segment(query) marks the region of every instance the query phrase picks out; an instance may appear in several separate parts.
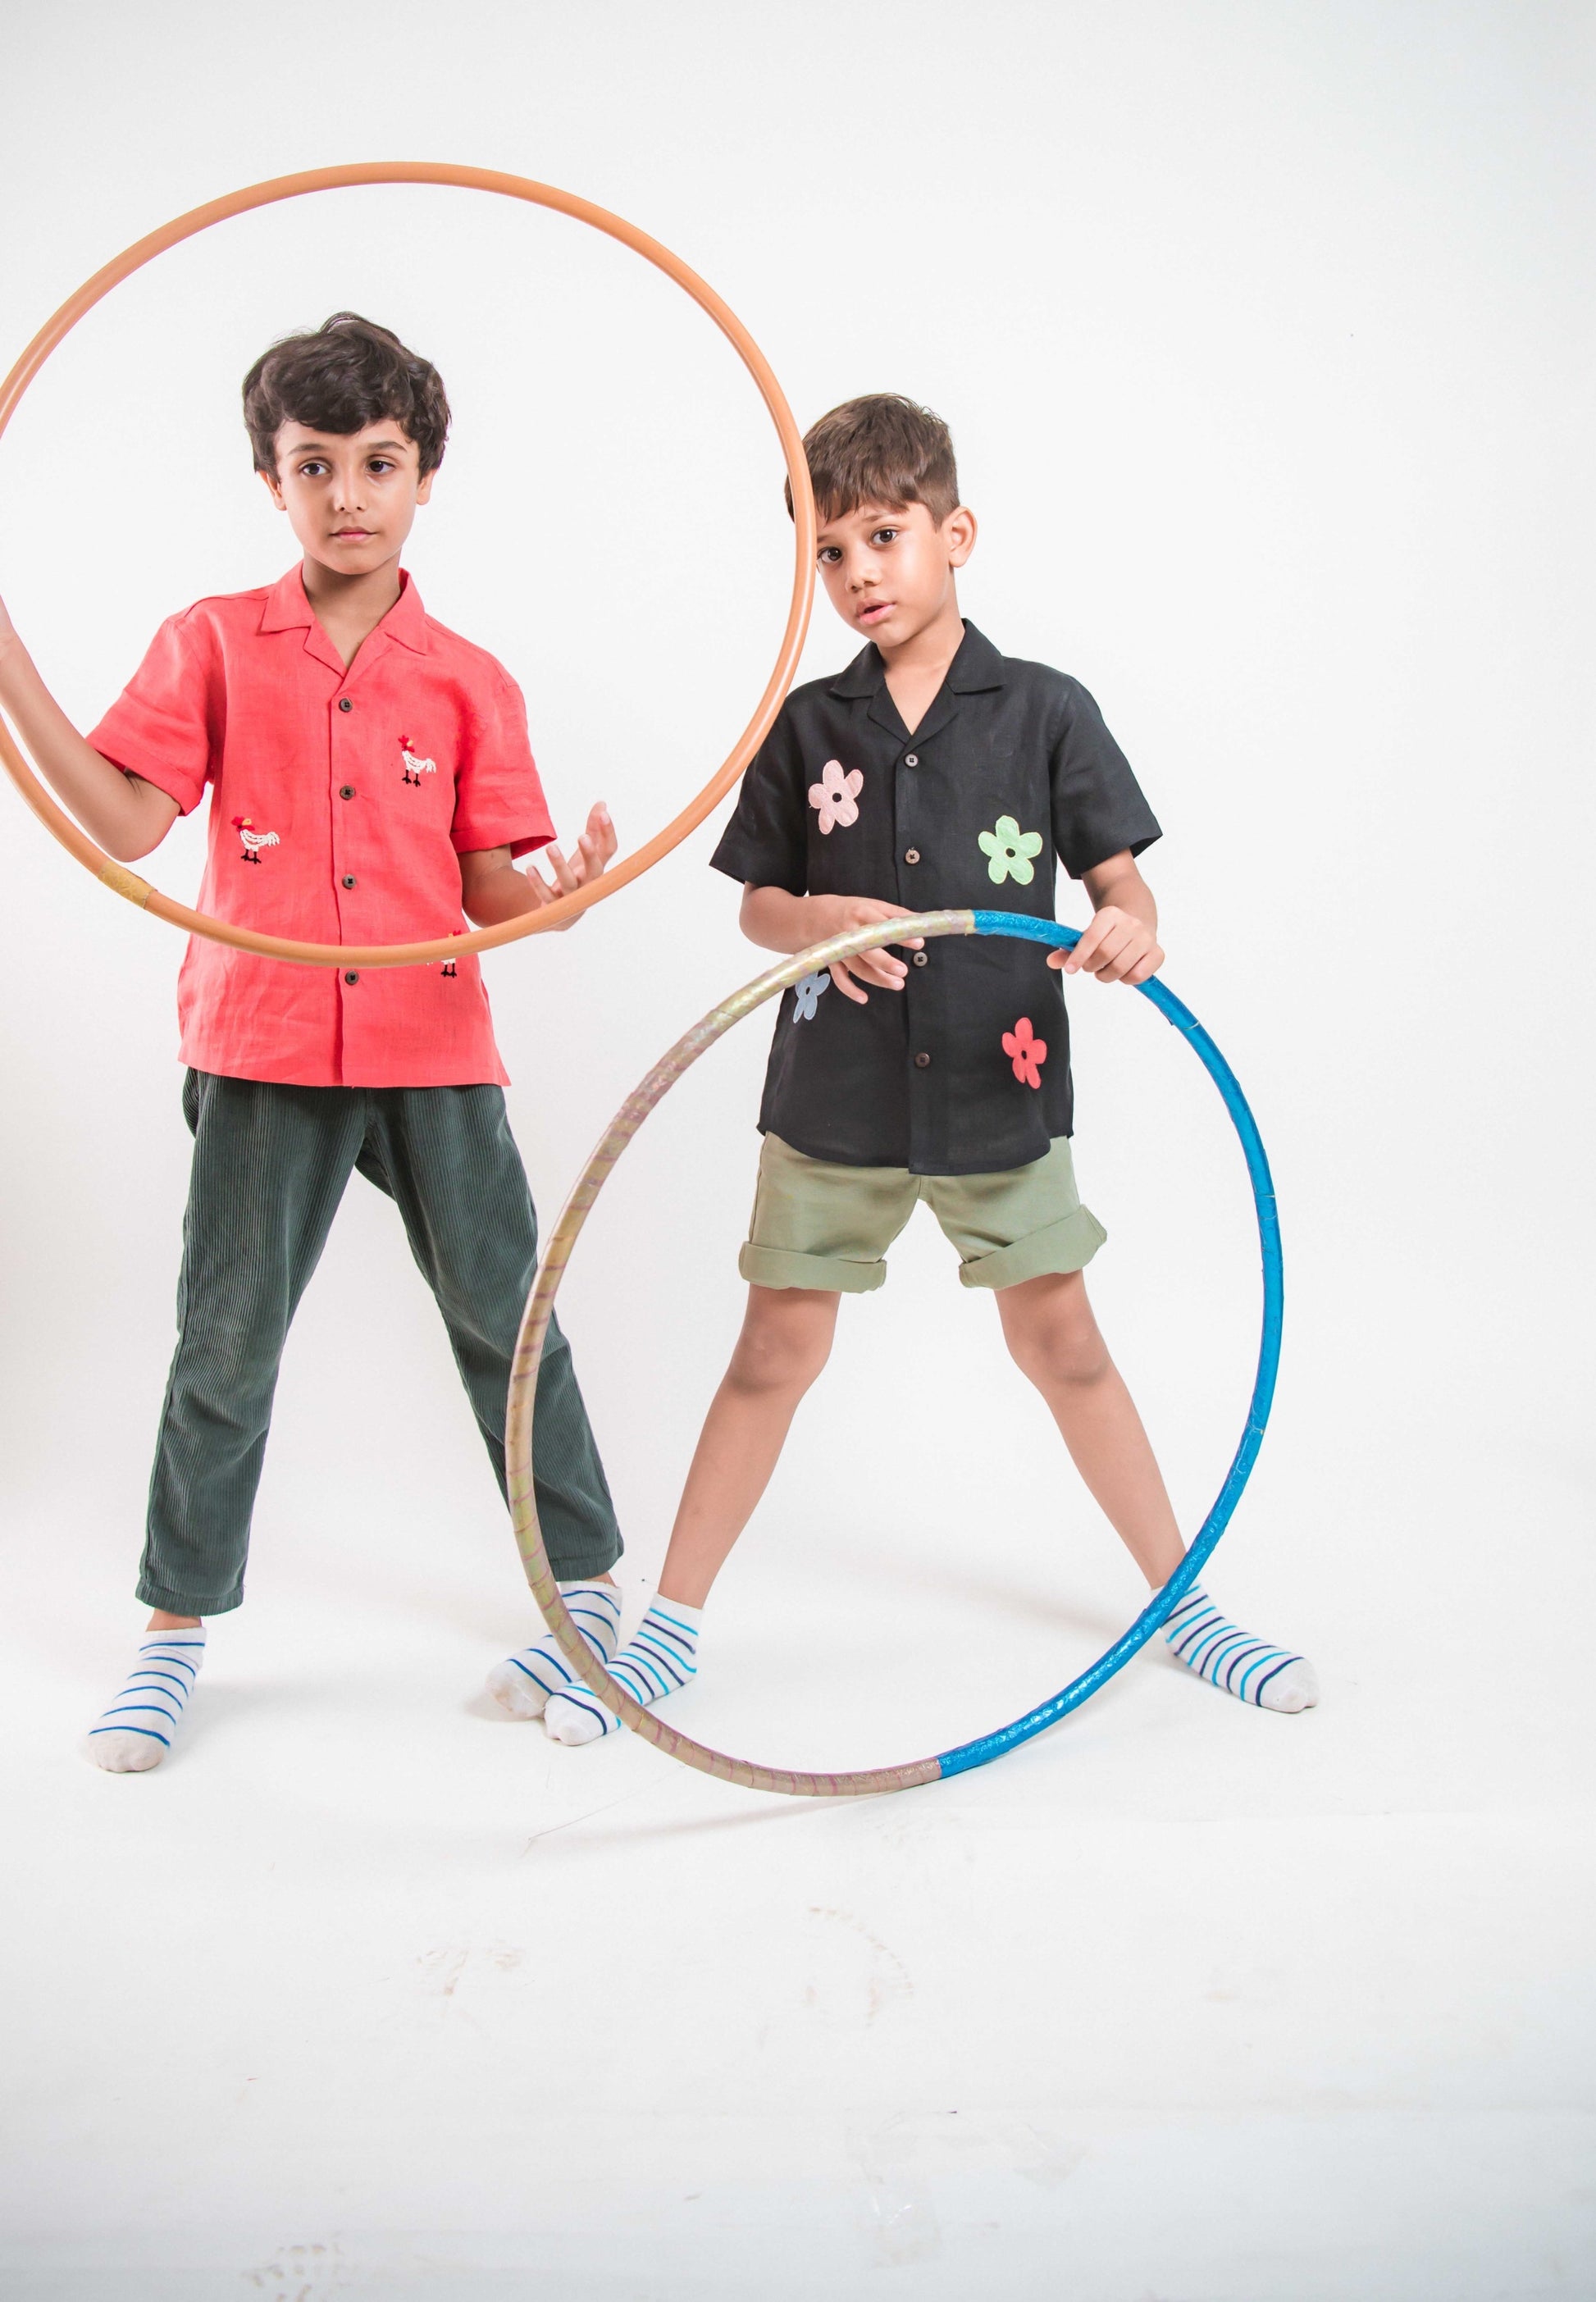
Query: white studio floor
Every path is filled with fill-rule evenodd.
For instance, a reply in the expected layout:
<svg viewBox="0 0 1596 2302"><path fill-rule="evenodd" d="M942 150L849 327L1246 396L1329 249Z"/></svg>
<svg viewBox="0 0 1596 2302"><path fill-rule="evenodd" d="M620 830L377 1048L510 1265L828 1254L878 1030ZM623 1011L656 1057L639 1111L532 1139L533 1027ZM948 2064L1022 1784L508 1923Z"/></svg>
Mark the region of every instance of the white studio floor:
<svg viewBox="0 0 1596 2302"><path fill-rule="evenodd" d="M973 1777L886 1800L810 1807L727 1790L626 1741L574 1753L489 1715L473 1691L525 1614L512 1552L483 1503L441 1589L425 1507L262 1533L257 1588L214 1638L187 1747L156 1776L104 1777L73 1747L122 1653L126 1608L104 1588L105 1543L71 1544L45 1514L18 1538L29 1595L7 1618L5 1674L21 1740L4 1777L7 2188L0 2291L20 2302L576 2295L600 2302L1003 2294L1086 2302L1520 2302L1596 2293L1588 1583L1571 1488L1505 1434L1407 1416L1376 1427L1338 1483L1288 1424L1214 1583L1241 1615L1315 1651L1328 1700L1298 1720L1256 1715L1147 1659L1063 1730ZM705 1681L676 1705L683 1723L748 1755L818 1764L906 1756L1006 1716L1105 1642L1135 1597L1121 1567L1085 1539L1051 1575L994 1545L979 1574L946 1526L819 1538L801 1575L789 1549L816 1501L795 1473L714 1615ZM1457 1583L1426 1590L1410 1535L1449 1521ZM1538 1530L1533 1577L1500 1576L1507 1512ZM965 1684L935 1684L954 1636L970 1641ZM1295 1539L1272 1547L1267 1520L1291 1491Z"/></svg>

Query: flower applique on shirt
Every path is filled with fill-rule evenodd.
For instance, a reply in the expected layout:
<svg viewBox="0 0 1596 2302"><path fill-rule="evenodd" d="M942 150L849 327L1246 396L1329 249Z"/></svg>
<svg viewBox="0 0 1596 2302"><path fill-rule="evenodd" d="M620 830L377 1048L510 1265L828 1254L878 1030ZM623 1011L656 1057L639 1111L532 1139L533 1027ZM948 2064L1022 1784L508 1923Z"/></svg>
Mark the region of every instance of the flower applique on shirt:
<svg viewBox="0 0 1596 2302"><path fill-rule="evenodd" d="M403 770L402 780L406 785L419 786L423 776L437 773L436 761L430 758L418 756L411 748L411 739L406 735L399 738Z"/></svg>
<svg viewBox="0 0 1596 2302"><path fill-rule="evenodd" d="M1022 832L1015 818L1010 815L999 816L994 830L979 833L977 842L988 859L987 872L992 882L998 885L1012 878L1020 886L1029 886L1035 878L1034 858L1041 852L1044 843L1041 833Z"/></svg>
<svg viewBox="0 0 1596 2302"><path fill-rule="evenodd" d="M1033 1089L1040 1089L1040 1066L1046 1059L1048 1049L1046 1042L1035 1037L1030 1019L1021 1016L1012 1030L1002 1034L1003 1051L1011 1058L1014 1077L1022 1084Z"/></svg>
<svg viewBox="0 0 1596 2302"><path fill-rule="evenodd" d="M808 803L817 811L820 834L828 836L836 824L847 828L857 821L859 813L857 801L864 781L861 770L844 771L839 760L832 759L822 767L819 781L808 788Z"/></svg>
<svg viewBox="0 0 1596 2302"><path fill-rule="evenodd" d="M814 1019L820 996L830 987L831 979L827 970L811 973L802 978L794 987L794 1022L802 1022Z"/></svg>
<svg viewBox="0 0 1596 2302"><path fill-rule="evenodd" d="M232 818L232 824L239 836L242 861L258 865L262 849L278 846L281 843L280 836L274 832L257 830L251 817L239 815Z"/></svg>

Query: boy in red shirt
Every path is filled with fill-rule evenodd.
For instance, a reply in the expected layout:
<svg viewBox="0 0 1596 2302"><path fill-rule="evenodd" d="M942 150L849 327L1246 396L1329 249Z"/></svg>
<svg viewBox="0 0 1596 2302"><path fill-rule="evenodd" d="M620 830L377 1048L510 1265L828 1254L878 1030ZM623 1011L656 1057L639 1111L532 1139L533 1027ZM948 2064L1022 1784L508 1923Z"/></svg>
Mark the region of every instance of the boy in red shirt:
<svg viewBox="0 0 1596 2302"><path fill-rule="evenodd" d="M302 548L302 564L265 590L202 601L163 626L132 683L86 741L55 705L0 607L0 698L55 791L102 846L125 862L144 856L213 788L202 908L219 918L298 940L360 944L434 938L538 909L602 873L617 845L606 809L596 805L570 858L559 850L531 752L520 691L497 660L427 617L399 555L442 458L450 414L438 372L384 330L346 312L265 353L246 378L243 406L257 469ZM154 1610L130 1678L90 1731L89 1753L109 1771L144 1771L166 1755L204 1653L204 1617L238 1606L279 1360L290 1323L353 1169L393 1197L440 1309L501 1489L510 1357L536 1259L535 1214L505 1112L500 1061L477 960L368 971L278 963L196 937L179 979L185 1115L196 1142L179 1296L180 1337L162 1416L139 1597ZM563 1590L597 1651L614 1653L619 1600L608 1573L622 1549L608 1486L564 1339L556 1337L540 1374L534 1476L541 1517ZM561 1684L572 1676L545 1641L516 1666ZM552 882L513 861L547 846Z"/></svg>

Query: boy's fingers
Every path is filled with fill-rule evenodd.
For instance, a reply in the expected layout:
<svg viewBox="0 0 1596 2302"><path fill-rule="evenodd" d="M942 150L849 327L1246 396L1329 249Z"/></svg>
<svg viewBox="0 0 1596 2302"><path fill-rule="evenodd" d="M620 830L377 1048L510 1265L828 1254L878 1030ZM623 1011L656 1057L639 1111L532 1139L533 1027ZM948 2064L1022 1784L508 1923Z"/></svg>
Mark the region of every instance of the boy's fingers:
<svg viewBox="0 0 1596 2302"><path fill-rule="evenodd" d="M868 995L861 989L856 987L850 979L845 962L833 962L829 970L831 979L839 991L856 1004L867 1004Z"/></svg>
<svg viewBox="0 0 1596 2302"><path fill-rule="evenodd" d="M1090 963L1091 971L1105 979L1112 981L1122 971L1128 956L1137 950L1139 939L1134 928L1129 925L1120 925L1106 932L1100 939Z"/></svg>
<svg viewBox="0 0 1596 2302"><path fill-rule="evenodd" d="M574 892L580 883L569 862L559 846L550 844L544 852L560 891L564 893Z"/></svg>

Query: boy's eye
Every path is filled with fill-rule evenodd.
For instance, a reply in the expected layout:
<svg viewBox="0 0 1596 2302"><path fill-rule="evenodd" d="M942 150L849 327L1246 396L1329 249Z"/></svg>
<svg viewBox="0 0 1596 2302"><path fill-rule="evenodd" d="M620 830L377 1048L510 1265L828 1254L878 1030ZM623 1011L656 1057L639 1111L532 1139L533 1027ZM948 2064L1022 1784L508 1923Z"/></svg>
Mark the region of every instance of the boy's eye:
<svg viewBox="0 0 1596 2302"><path fill-rule="evenodd" d="M380 475L397 468L391 459L375 458L369 459L368 467L374 475Z"/></svg>
<svg viewBox="0 0 1596 2302"><path fill-rule="evenodd" d="M901 532L895 527L883 527L874 532L871 537L871 542L877 544L894 542Z"/></svg>
<svg viewBox="0 0 1596 2302"><path fill-rule="evenodd" d="M822 565L834 565L839 562L842 555L839 547L823 547L819 550L818 559Z"/></svg>
<svg viewBox="0 0 1596 2302"><path fill-rule="evenodd" d="M314 478L323 475L329 467L320 459L308 459L299 466L299 476L307 478Z"/></svg>

